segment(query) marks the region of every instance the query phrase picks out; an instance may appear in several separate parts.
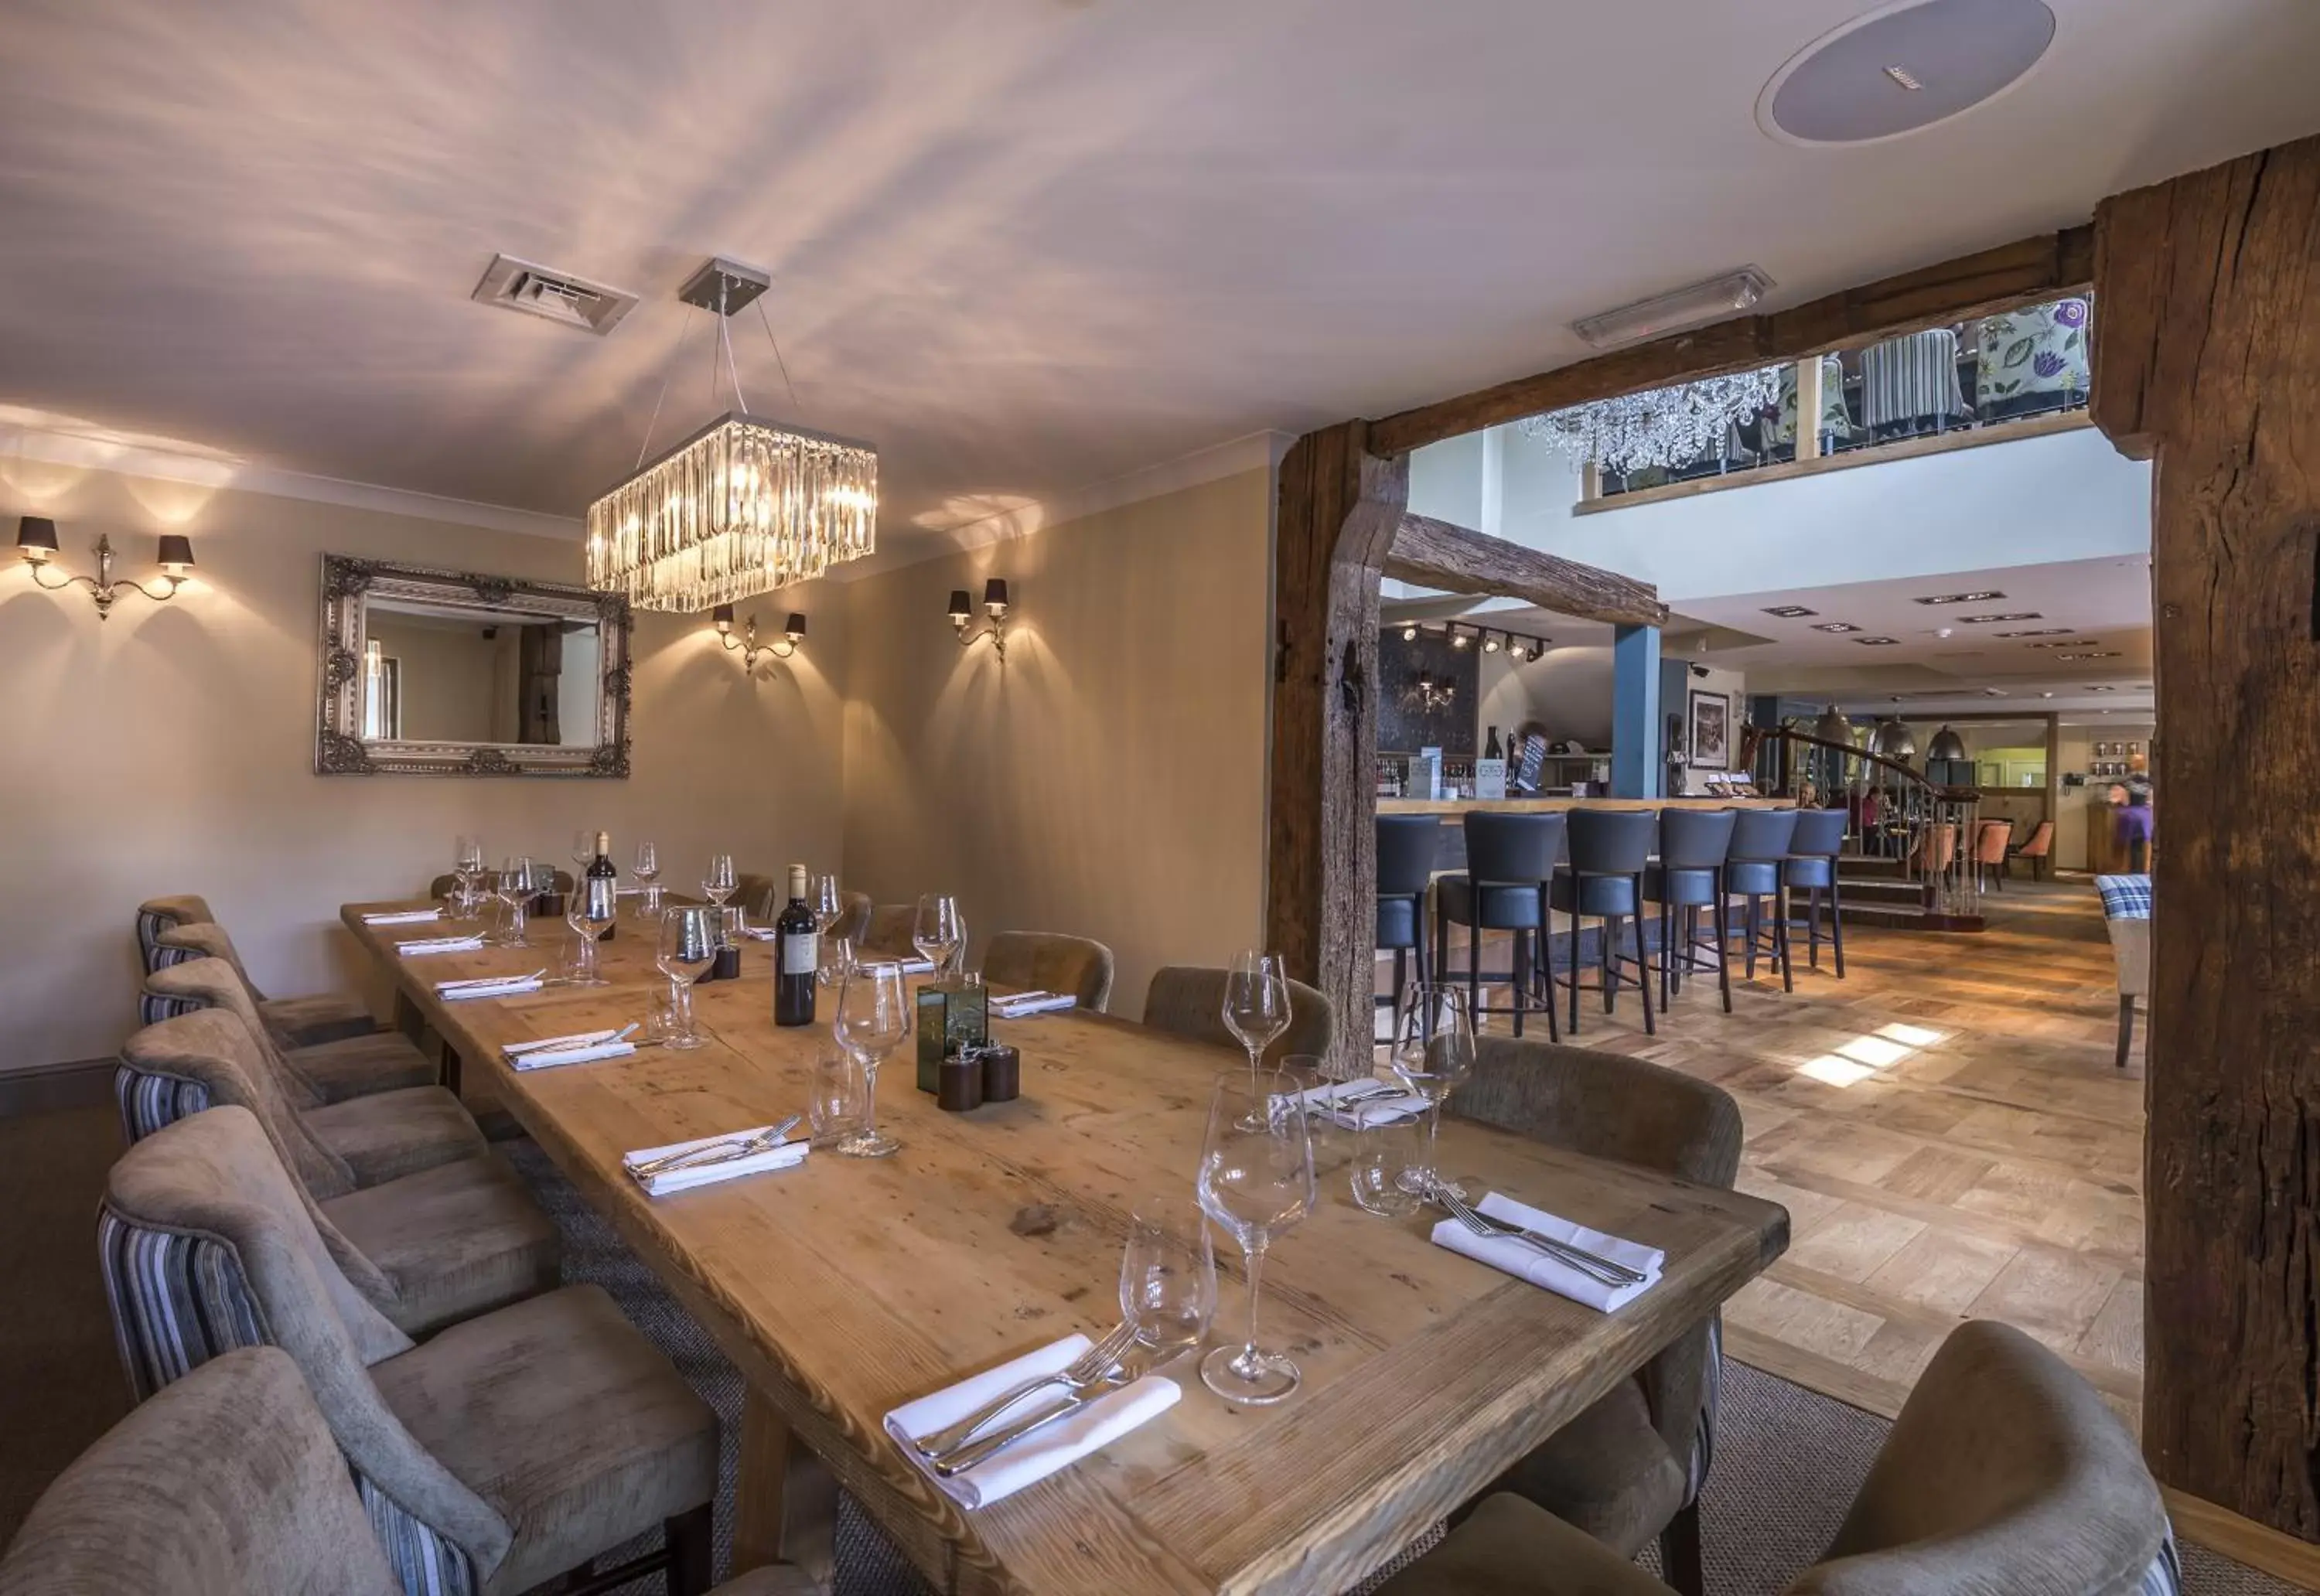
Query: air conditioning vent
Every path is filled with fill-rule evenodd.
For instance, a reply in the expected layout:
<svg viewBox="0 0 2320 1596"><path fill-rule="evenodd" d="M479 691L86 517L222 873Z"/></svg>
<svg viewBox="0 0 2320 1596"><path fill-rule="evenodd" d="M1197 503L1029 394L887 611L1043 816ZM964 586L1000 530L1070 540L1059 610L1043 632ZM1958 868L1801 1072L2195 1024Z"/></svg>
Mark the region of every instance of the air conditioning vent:
<svg viewBox="0 0 2320 1596"><path fill-rule="evenodd" d="M534 315L600 336L610 331L639 301L637 295L511 257L496 255L472 294L475 301Z"/></svg>

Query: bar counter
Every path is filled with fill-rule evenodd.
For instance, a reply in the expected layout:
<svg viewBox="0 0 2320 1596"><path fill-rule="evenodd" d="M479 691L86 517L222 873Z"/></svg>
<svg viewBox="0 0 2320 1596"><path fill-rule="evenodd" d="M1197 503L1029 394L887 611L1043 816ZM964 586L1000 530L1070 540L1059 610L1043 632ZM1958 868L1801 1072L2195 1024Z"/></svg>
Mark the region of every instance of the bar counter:
<svg viewBox="0 0 2320 1596"><path fill-rule="evenodd" d="M1731 808L1779 809L1794 807L1794 800L1786 798L1698 797L1645 799L1594 797L1546 796L1488 801L1473 799L1424 800L1410 798L1382 798L1376 800L1376 813L1461 815L1471 811L1482 810L1509 812L1560 812L1581 806L1617 810L1664 809L1672 808L1712 810Z"/></svg>

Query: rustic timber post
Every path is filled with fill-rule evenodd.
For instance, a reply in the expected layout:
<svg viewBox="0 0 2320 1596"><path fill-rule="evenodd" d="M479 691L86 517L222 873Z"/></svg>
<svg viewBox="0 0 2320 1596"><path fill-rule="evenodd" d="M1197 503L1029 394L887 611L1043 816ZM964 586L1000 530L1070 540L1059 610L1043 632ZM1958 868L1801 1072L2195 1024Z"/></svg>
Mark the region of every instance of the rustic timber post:
<svg viewBox="0 0 2320 1596"><path fill-rule="evenodd" d="M1337 1059L1365 1064L1373 1019L1375 852L1373 826L1380 573L1407 505L1408 458L1380 458L1366 452L1367 424L1355 421L1307 435L1291 446L1280 467L1274 556L1276 625L1269 813L1267 940L1286 959L1291 975L1319 986L1337 1008Z"/></svg>
<svg viewBox="0 0 2320 1596"><path fill-rule="evenodd" d="M2153 559L2158 834L2148 1085L2145 1453L2162 1483L2306 1540L2320 1539L2320 140L2307 140L2109 199L2097 211L2094 419L2127 454L2154 458Z"/></svg>

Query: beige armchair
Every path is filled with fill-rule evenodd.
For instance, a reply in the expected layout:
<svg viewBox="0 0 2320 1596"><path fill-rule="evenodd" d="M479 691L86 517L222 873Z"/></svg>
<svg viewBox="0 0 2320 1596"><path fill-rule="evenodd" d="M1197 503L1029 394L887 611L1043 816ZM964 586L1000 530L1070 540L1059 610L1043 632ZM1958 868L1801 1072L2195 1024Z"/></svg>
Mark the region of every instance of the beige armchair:
<svg viewBox="0 0 2320 1596"><path fill-rule="evenodd" d="M1219 967L1169 966L1155 972L1148 987L1142 1023L1181 1036L1237 1050L1242 1046L1223 1023L1222 1004L1228 972ZM1291 978L1287 983L1291 1001L1289 1029L1268 1048L1265 1057L1273 1062L1289 1055L1328 1056L1335 1029L1334 1009L1328 998L1319 990Z"/></svg>
<svg viewBox="0 0 2320 1596"><path fill-rule="evenodd" d="M150 1024L201 1008L223 1008L240 1020L293 1099L303 1108L438 1083L439 1068L410 1039L397 1032L376 1032L305 1047L285 1047L267 1026L237 969L224 957L199 957L156 969L148 975L140 999L140 1018ZM213 928L192 927L164 934L166 941L186 937Z"/></svg>
<svg viewBox="0 0 2320 1596"><path fill-rule="evenodd" d="M153 928L150 941L145 943L147 973L195 957L222 957L232 966L263 1019L265 1027L285 1046L310 1046L376 1032L379 1028L364 999L353 993L324 993L270 1000L258 988L224 928L213 920L186 918L164 924L154 911L156 904L199 905L200 899L155 900L140 909L138 920L140 940L145 941L149 924Z"/></svg>
<svg viewBox="0 0 2320 1596"><path fill-rule="evenodd" d="M1003 931L995 935L985 953L982 968L986 981L1025 990L1036 989L1075 998L1079 1009L1100 1012L1107 1007L1114 979L1114 956L1107 945L1092 939L1059 933Z"/></svg>

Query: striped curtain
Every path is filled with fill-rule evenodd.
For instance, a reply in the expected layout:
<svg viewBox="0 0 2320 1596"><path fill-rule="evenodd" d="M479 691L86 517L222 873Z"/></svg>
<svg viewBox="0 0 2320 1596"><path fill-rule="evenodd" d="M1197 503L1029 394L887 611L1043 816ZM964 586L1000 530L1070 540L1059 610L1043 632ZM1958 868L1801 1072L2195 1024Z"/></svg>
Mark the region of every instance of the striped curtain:
<svg viewBox="0 0 2320 1596"><path fill-rule="evenodd" d="M1969 415L1956 373L1957 341L1949 329L1932 329L1882 341L1862 351L1864 422L1871 429L1942 419L1963 419Z"/></svg>

